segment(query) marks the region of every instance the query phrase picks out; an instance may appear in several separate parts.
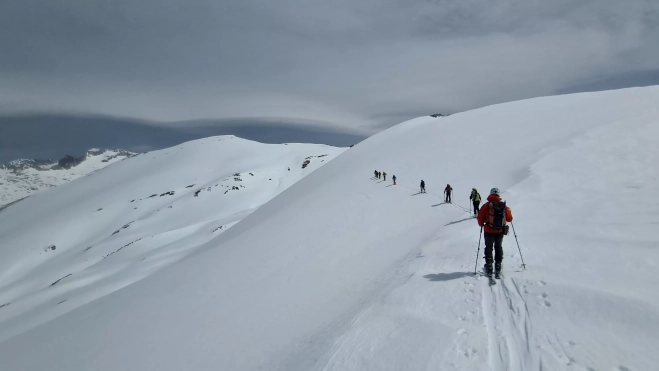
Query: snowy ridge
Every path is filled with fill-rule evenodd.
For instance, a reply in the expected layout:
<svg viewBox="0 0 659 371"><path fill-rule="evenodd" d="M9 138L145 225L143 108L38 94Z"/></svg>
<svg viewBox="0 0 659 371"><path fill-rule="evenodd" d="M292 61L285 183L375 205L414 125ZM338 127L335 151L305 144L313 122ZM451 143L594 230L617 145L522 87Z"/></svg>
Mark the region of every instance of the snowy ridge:
<svg viewBox="0 0 659 371"><path fill-rule="evenodd" d="M657 108L659 87L531 99L488 107L443 118L418 118L388 129L355 146L286 190L216 238L204 240L209 231L201 229L186 235L204 242L196 253L150 276L25 332L16 330L0 344L0 357L6 370L118 370L386 370L653 370L659 362L659 298L656 294L659 238L651 228L659 221L659 201L647 196L659 187ZM473 272L479 238L476 222L468 217L470 189L476 186L483 196L493 186L502 189L515 218L514 223L527 267L524 271L513 235L504 238L504 277L493 287ZM21 203L0 213L0 226L18 219ZM9 318L0 333L25 328L25 316ZM375 168L397 176L398 186L371 177ZM454 187L454 204L443 204L442 190L448 182ZM58 305L54 299L43 303L43 311L49 313ZM132 251L133 244L107 259L117 259ZM76 182L67 185L78 198L87 188L73 189ZM425 179L427 194L418 194L420 180ZM14 278L19 266L1 278ZM52 286L56 290L75 274ZM122 209L116 224L127 219ZM131 233L132 224L116 236ZM204 213L195 203L194 213ZM12 305L0 308L0 316ZM25 202L42 202L32 197Z"/></svg>
<svg viewBox="0 0 659 371"><path fill-rule="evenodd" d="M49 188L55 187L93 172L114 163L136 155L135 153L119 149L115 150L99 149L95 148L89 150L85 155L79 158L68 156L59 161L26 159L15 160L0 166L0 209L28 196ZM70 164L65 163L67 159L72 160Z"/></svg>
<svg viewBox="0 0 659 371"><path fill-rule="evenodd" d="M267 145L231 136L220 136L185 143L178 146L137 156L47 192L37 194L0 212L0 248L3 258L0 262L0 305L4 306L0 316L0 339L13 335L136 281L194 252L206 242L218 236L273 197L345 150L324 145L304 144ZM28 232L36 227L40 232L36 234Z"/></svg>

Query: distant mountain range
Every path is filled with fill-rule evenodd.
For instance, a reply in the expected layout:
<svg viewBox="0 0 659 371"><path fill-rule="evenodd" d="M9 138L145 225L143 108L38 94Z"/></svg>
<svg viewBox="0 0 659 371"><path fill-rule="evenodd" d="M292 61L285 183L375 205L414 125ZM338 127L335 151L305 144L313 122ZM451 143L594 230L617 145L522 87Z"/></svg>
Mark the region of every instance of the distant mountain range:
<svg viewBox="0 0 659 371"><path fill-rule="evenodd" d="M16 160L0 165L0 209L8 205L40 191L57 186L86 175L92 172L103 168L111 164L136 155L135 153L119 149L99 149L95 148L87 151L85 155L78 157L67 155L58 160L22 159Z"/></svg>

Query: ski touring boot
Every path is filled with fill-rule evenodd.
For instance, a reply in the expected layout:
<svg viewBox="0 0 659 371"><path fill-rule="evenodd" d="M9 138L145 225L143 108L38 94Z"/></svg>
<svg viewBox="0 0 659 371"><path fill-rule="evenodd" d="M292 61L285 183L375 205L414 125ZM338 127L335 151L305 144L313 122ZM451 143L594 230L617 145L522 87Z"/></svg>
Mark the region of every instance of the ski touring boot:
<svg viewBox="0 0 659 371"><path fill-rule="evenodd" d="M494 274L496 279L500 279L502 268L502 264L501 262L497 262L496 264L495 262L495 272Z"/></svg>
<svg viewBox="0 0 659 371"><path fill-rule="evenodd" d="M496 284L496 282L494 278L493 277L493 270L492 263L487 261L484 267L484 273L488 278L490 286Z"/></svg>

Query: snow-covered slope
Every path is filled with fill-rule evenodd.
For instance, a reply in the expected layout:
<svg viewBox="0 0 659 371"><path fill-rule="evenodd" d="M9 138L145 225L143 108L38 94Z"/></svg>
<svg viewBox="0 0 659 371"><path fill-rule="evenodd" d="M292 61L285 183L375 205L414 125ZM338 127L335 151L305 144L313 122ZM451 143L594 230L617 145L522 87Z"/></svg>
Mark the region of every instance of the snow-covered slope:
<svg viewBox="0 0 659 371"><path fill-rule="evenodd" d="M226 230L273 197L342 152L341 148L312 144L289 144L267 145L231 136L222 136L193 141L171 148L139 155L57 188L37 194L0 211L0 319L0 340L16 334L138 280L186 256Z"/></svg>
<svg viewBox="0 0 659 371"><path fill-rule="evenodd" d="M7 205L48 188L55 187L103 168L113 163L129 158L136 154L122 150L113 150L91 149L81 158L66 157L73 159L73 166L59 166L58 161L46 160L17 160L0 166L0 209ZM67 158L63 158L60 162L64 162Z"/></svg>
<svg viewBox="0 0 659 371"><path fill-rule="evenodd" d="M541 98L493 106L444 118L418 118L369 138L289 188L216 239L206 229L190 233L190 238L209 239L197 253L147 278L0 343L0 358L7 370L423 370L653 370L659 363L659 297L656 293L659 238L651 227L659 221L659 202L652 195L659 186L657 161L659 87ZM492 186L502 188L511 208L527 268L524 272L513 236L505 238L504 278L493 288L473 273L480 230L466 210L470 188L476 187L483 193ZM398 186L370 178L376 168L398 177ZM442 204L441 190L448 182L454 187L456 204ZM13 222L14 229L25 223L14 214L0 215L0 223ZM110 257L119 260L136 253L127 247ZM59 290L74 275L49 288L43 281L40 290ZM417 194L419 180L425 180L428 194ZM53 309L65 295L42 304ZM4 274L19 282L17 267ZM82 201L95 192L79 189L79 196ZM118 212L117 225L133 220Z"/></svg>

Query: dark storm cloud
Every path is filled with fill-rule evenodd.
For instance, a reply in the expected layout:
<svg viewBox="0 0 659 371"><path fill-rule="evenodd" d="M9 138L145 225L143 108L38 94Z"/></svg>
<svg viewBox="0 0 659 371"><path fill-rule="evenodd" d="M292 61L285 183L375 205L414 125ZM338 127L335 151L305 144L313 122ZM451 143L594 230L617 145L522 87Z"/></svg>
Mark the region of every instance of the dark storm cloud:
<svg viewBox="0 0 659 371"><path fill-rule="evenodd" d="M637 86L637 77L659 67L659 2L652 0L334 0L289 0L267 1L243 0L107 0L23 0L2 2L0 14L0 111L60 110L98 113L166 121L205 118L283 117L327 123L368 133L407 118L406 114L450 113L500 102L567 91L580 84L622 77L612 87Z"/></svg>
<svg viewBox="0 0 659 371"><path fill-rule="evenodd" d="M604 76L592 78L587 81L578 83L572 86L567 87L560 90L556 93L563 94L586 92L590 92L631 87L642 87L646 86L659 85L659 69L656 70L642 71L630 73L614 74L608 76Z"/></svg>
<svg viewBox="0 0 659 371"><path fill-rule="evenodd" d="M335 130L330 127L324 127L319 124L282 122L274 120L240 119L209 120L188 122L161 123L114 117L93 116L59 115L26 115L0 116L0 164L23 158L46 159L58 159L67 154L78 156L82 155L90 148L124 149L136 152L144 152L173 146L186 141L218 135L235 135L240 137L265 143L291 143L295 142L327 144L335 146L346 147L360 142L365 136Z"/></svg>

